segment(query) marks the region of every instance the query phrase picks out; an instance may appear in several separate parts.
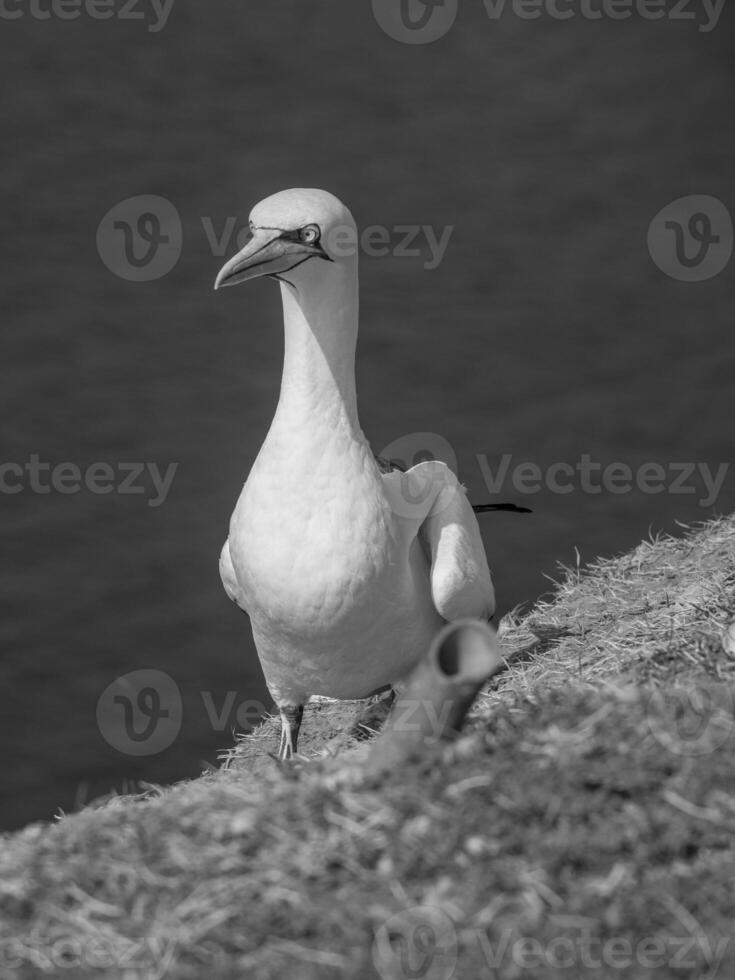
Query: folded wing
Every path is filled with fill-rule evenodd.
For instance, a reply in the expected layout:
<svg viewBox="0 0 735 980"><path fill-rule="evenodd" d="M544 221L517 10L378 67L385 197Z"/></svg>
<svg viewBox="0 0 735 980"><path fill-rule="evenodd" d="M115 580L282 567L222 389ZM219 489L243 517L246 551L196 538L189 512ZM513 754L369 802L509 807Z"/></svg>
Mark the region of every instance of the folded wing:
<svg viewBox="0 0 735 980"><path fill-rule="evenodd" d="M241 587L238 582L232 562L229 547L229 537L225 542L220 554L219 565L220 576L226 593L231 600L237 604L240 609L247 612Z"/></svg>
<svg viewBox="0 0 735 980"><path fill-rule="evenodd" d="M399 520L406 522L418 536L429 562L432 597L437 611L447 621L468 617L486 620L493 615L495 608L494 589L477 520L463 488L450 468L440 461L433 460L421 463L405 472L395 470L383 474L384 486L393 510Z"/></svg>

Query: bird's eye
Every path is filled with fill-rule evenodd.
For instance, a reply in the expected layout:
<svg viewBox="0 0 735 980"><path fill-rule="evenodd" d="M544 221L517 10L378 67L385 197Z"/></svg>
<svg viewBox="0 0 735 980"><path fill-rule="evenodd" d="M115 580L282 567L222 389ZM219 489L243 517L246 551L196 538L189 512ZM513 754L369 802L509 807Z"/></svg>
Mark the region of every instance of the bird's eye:
<svg viewBox="0 0 735 980"><path fill-rule="evenodd" d="M318 225L314 224L310 224L301 229L299 233L299 237L302 242L306 244L313 244L319 240L320 234L320 229Z"/></svg>

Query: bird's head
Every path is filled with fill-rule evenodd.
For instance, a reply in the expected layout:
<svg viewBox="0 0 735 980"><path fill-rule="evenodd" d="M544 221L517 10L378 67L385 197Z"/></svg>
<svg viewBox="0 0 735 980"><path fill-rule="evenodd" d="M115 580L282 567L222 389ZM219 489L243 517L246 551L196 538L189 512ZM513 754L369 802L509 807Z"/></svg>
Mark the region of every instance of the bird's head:
<svg viewBox="0 0 735 980"><path fill-rule="evenodd" d="M253 208L249 220L250 236L241 250L222 267L215 281L215 289L236 284L268 275L298 288L347 268L355 267L357 259L357 233L354 220L348 209L333 195L323 190L298 188L283 191L266 198Z"/></svg>

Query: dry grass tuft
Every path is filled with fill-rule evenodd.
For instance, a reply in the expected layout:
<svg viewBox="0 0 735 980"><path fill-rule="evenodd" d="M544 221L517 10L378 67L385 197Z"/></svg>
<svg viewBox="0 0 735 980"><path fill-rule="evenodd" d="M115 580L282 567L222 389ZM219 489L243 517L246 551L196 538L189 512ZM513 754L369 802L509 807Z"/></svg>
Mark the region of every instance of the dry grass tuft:
<svg viewBox="0 0 735 980"><path fill-rule="evenodd" d="M539 601L529 615L519 620L509 616L501 626L501 635L512 669L500 680L497 693L528 690L537 685L578 680L593 680L614 674L636 678L647 673L645 665L666 655L685 672L693 661L682 653L694 645L710 644L720 671L731 673L734 665L730 658L723 659L722 634L735 617L735 517L714 520L682 538L659 536L618 557L599 560L584 570L563 568L564 576L549 599ZM700 668L704 661L698 656L694 665Z"/></svg>

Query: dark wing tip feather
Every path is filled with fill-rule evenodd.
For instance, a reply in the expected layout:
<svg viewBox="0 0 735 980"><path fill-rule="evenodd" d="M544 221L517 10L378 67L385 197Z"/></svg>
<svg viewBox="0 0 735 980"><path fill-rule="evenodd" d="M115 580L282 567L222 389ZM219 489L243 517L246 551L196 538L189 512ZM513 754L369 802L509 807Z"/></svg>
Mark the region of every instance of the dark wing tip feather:
<svg viewBox="0 0 735 980"><path fill-rule="evenodd" d="M472 508L475 513L484 513L494 511L503 511L517 513L534 513L530 508L523 507L510 503L500 503L498 504L481 504L473 505ZM394 471L407 472L406 468L401 461L394 459L387 459L376 454L373 454L381 474L387 474Z"/></svg>
<svg viewBox="0 0 735 980"><path fill-rule="evenodd" d="M402 472L406 472L406 469L399 460L391 459L387 459L376 454L374 457L381 473L386 474L397 470Z"/></svg>

